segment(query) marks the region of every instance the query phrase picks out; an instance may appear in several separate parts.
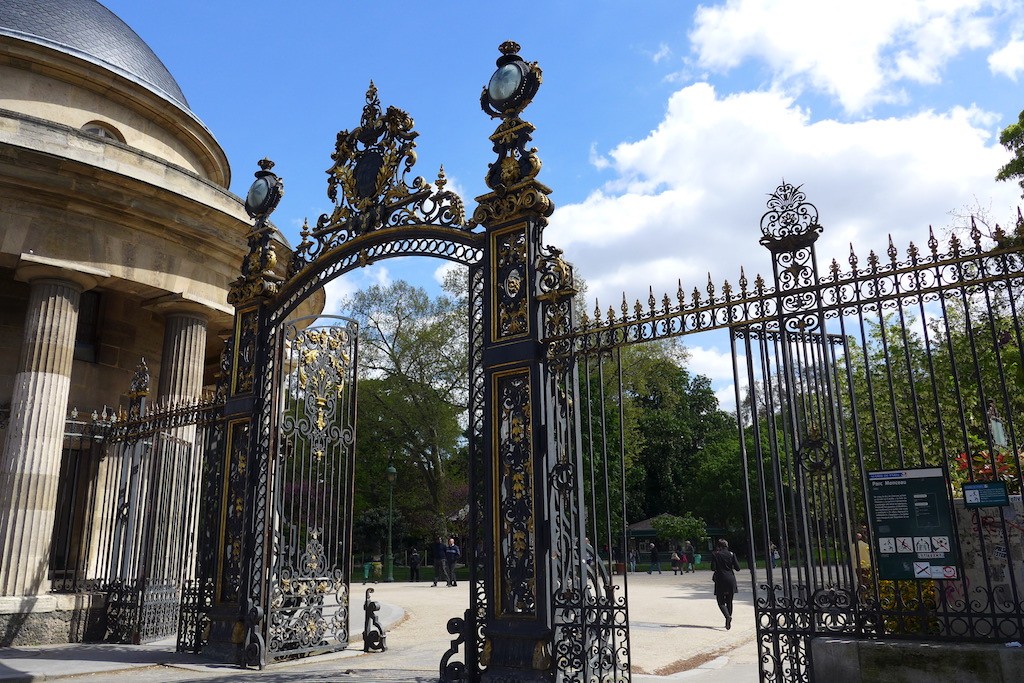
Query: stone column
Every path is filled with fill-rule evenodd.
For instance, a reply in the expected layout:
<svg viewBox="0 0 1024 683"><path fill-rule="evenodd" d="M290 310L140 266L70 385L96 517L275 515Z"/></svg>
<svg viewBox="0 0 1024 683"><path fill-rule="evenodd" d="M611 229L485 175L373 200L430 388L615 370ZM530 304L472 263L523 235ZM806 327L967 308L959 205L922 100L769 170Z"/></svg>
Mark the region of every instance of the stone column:
<svg viewBox="0 0 1024 683"><path fill-rule="evenodd" d="M167 517L157 524L152 545L155 556L151 557L150 578L176 582L193 578L195 562L195 536L198 519L199 492L201 488L201 444L196 444L197 428L192 425L177 428L164 435L161 456L164 460L158 499L164 501ZM157 403L170 406L190 404L200 399L203 383L208 326L208 317L202 305L174 294L153 302L147 306L164 314L165 325L158 383Z"/></svg>
<svg viewBox="0 0 1024 683"><path fill-rule="evenodd" d="M203 384L203 378L207 337L207 317L201 313L190 311L173 311L165 314L165 327L158 387L158 400L176 402L183 401L193 401L199 398Z"/></svg>
<svg viewBox="0 0 1024 683"><path fill-rule="evenodd" d="M71 381L71 374L81 292L96 286L98 271L94 274L58 268L42 259L23 257L16 276L31 285L19 372L15 378L10 421L0 461L0 596L30 596L47 592L50 587L48 573L66 413Z"/></svg>

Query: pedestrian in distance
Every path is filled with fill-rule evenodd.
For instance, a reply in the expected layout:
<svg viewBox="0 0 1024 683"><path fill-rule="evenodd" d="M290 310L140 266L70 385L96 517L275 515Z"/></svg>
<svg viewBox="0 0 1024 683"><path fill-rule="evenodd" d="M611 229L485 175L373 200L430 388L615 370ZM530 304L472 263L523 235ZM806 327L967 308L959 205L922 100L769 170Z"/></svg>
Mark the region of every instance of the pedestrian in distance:
<svg viewBox="0 0 1024 683"><path fill-rule="evenodd" d="M448 577L448 586L457 586L456 575L456 564L461 555L461 550L455 541L454 536L448 539L448 545L445 549L445 560Z"/></svg>
<svg viewBox="0 0 1024 683"><path fill-rule="evenodd" d="M695 561L695 550L693 545L690 541L686 541L683 549L684 559L684 565L685 571L691 573L695 572L694 559Z"/></svg>
<svg viewBox="0 0 1024 683"><path fill-rule="evenodd" d="M674 575L678 574L681 566L679 550L678 549L673 551L670 559L671 563L671 567Z"/></svg>
<svg viewBox="0 0 1024 683"><path fill-rule="evenodd" d="M735 574L740 568L735 554L730 550L727 539L719 539L717 548L712 554L711 562L713 573L714 593L720 609L725 618L725 629L731 629L733 609L733 598L738 589L737 580Z"/></svg>
<svg viewBox="0 0 1024 683"><path fill-rule="evenodd" d="M651 542L649 546L649 561L650 559L648 574L652 574L655 568L660 575L662 572L660 565L660 560L657 548L654 542Z"/></svg>
<svg viewBox="0 0 1024 683"><path fill-rule="evenodd" d="M447 574L445 566L445 552L446 548L444 543L442 537L438 536L432 547L432 559L434 571L434 579L432 587L436 587L441 576L445 577L446 583L450 583L450 579Z"/></svg>
<svg viewBox="0 0 1024 683"><path fill-rule="evenodd" d="M421 560L420 555L417 549L413 548L409 558L409 567L410 575L409 577L411 582L419 582L419 569Z"/></svg>
<svg viewBox="0 0 1024 683"><path fill-rule="evenodd" d="M629 572L633 573L637 572L638 554L635 548L629 551L628 558Z"/></svg>

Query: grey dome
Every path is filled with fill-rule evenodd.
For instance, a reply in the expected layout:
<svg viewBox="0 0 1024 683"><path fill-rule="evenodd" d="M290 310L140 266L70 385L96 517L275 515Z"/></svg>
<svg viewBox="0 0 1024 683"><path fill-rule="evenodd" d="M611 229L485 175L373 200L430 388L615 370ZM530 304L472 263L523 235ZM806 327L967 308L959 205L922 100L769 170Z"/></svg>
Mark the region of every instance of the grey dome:
<svg viewBox="0 0 1024 683"><path fill-rule="evenodd" d="M187 111L188 103L178 84L165 66L149 47L134 31L112 12L95 0L0 0L0 34L49 47L101 66L142 85Z"/></svg>

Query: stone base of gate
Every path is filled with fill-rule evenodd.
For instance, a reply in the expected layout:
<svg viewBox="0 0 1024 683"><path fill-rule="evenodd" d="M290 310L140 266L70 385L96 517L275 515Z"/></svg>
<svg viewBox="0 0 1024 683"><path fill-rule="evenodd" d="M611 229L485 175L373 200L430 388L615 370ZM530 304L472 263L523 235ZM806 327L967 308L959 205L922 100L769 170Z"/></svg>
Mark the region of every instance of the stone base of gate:
<svg viewBox="0 0 1024 683"><path fill-rule="evenodd" d="M104 612L105 596L102 592L81 594L48 594L36 596L12 597L0 597L0 647L91 642L100 642L104 635Z"/></svg>
<svg viewBox="0 0 1024 683"><path fill-rule="evenodd" d="M1019 682L1024 668L1024 648L993 644L938 642L857 640L834 638L814 638L811 642L811 654L815 681L826 683L868 683L882 680L912 683L1004 683Z"/></svg>
<svg viewBox="0 0 1024 683"><path fill-rule="evenodd" d="M205 644L202 649L203 656L222 663L241 665L243 660L243 646L245 635L245 623L238 618L239 609L237 605L222 604L213 607L208 615L210 624Z"/></svg>

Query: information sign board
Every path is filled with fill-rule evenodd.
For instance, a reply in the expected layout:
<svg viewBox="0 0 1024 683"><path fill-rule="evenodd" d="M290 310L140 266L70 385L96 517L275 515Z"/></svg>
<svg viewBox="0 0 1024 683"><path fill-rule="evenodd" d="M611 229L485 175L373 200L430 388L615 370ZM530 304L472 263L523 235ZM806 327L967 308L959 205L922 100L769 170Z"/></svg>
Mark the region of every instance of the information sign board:
<svg viewBox="0 0 1024 683"><path fill-rule="evenodd" d="M1005 482L996 481L994 482L985 482L963 483L965 507L969 509L975 508L1009 506L1009 498Z"/></svg>
<svg viewBox="0 0 1024 683"><path fill-rule="evenodd" d="M958 579L961 574L945 476L942 468L916 468L899 470L868 472L869 498L873 528L873 542L877 555L877 575L882 580Z"/></svg>

